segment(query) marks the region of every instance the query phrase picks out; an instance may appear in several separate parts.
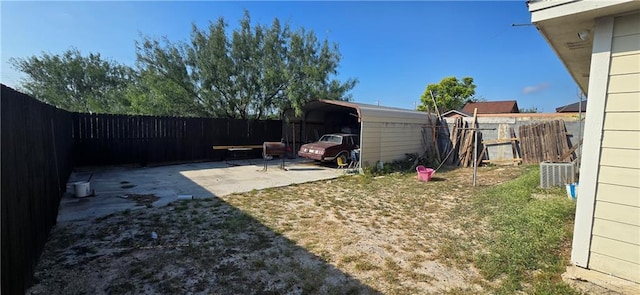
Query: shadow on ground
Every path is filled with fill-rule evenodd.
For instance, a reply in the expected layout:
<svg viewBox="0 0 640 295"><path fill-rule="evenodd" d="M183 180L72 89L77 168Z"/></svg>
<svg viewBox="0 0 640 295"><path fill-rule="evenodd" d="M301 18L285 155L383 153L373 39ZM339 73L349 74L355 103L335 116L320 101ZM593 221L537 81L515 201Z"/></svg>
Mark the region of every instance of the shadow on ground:
<svg viewBox="0 0 640 295"><path fill-rule="evenodd" d="M364 284L274 231L248 214L214 196L202 199L172 201L164 206L142 205L96 218L89 216L84 219L60 222L53 230L35 273L36 283L27 294L87 294L91 293L128 294L179 294L183 293L206 294L303 294L315 293L336 294L379 294L380 292ZM192 186L201 186L183 173L171 173L172 181L181 183L190 182ZM128 181L139 194L148 194L137 184ZM90 203L81 206L92 206L91 199L77 201Z"/></svg>

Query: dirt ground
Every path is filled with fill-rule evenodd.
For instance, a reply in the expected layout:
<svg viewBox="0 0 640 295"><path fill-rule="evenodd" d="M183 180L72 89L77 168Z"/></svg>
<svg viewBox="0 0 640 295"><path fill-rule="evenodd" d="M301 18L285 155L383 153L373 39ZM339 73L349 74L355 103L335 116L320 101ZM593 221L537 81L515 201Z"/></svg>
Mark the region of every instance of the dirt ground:
<svg viewBox="0 0 640 295"><path fill-rule="evenodd" d="M171 294L175 293L212 294L371 294L482 293L491 282L485 282L472 265L472 257L460 257L460 245L475 247L477 232L483 230L482 221L473 219L457 209L479 189L515 178L522 173L519 166L479 168L478 187L472 187L472 170L462 168L449 171L439 171L429 183L417 181L415 174L370 177L351 175L335 179L268 189L204 200L176 201L162 207L143 207L88 220L61 222L54 229L35 273L36 283L27 294Z"/></svg>

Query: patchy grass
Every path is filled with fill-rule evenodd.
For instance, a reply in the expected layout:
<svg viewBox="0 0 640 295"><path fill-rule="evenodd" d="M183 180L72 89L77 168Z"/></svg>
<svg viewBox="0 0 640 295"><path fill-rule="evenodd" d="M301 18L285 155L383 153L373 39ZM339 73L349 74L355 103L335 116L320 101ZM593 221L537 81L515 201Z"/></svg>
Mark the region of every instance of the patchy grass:
<svg viewBox="0 0 640 295"><path fill-rule="evenodd" d="M118 294L127 293L313 294L421 294L430 293L461 294L526 292L543 294L568 293L573 290L560 283L558 273L566 260L562 252L570 232L571 204L558 195L535 201L530 193L542 193L534 188L534 175L530 167L521 179L522 167L480 167L477 187L472 187L471 169L440 170L429 183L417 181L414 173L369 174L263 190L205 200L178 201L161 208L145 208L121 212L83 223L60 224L55 228L36 272L39 283L31 289L30 294L106 293ZM151 231L157 233L158 239L150 238Z"/></svg>
<svg viewBox="0 0 640 295"><path fill-rule="evenodd" d="M475 255L475 263L487 280L499 282L496 287L497 294L511 294L517 291L538 294L578 294L562 281L560 276L564 271L567 264L566 252L570 244L575 207L575 203L565 197L560 190L550 191L555 197L540 199L532 198L534 194L550 193L537 188L539 181L539 170L535 167L528 167L526 173L519 178L506 184L486 190L473 200L473 211L481 217L488 219L490 228L485 242L480 245L485 250Z"/></svg>

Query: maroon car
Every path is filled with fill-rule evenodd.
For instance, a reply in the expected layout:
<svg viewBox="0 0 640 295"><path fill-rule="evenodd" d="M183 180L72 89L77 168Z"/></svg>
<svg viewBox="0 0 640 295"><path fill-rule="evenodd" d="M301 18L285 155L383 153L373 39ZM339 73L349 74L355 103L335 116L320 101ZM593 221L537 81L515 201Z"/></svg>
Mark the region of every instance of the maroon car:
<svg viewBox="0 0 640 295"><path fill-rule="evenodd" d="M299 156L305 158L324 162L335 161L340 157L343 163L348 163L349 157L351 151L358 148L359 140L358 135L354 134L325 134L316 142L302 145L298 153Z"/></svg>

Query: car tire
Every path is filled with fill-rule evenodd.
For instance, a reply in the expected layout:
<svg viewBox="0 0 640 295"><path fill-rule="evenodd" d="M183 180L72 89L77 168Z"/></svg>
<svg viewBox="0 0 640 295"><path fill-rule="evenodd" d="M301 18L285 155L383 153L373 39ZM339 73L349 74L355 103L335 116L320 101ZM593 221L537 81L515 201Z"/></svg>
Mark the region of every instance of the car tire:
<svg viewBox="0 0 640 295"><path fill-rule="evenodd" d="M342 152L344 153L341 153L337 156L335 161L336 165L340 166L339 165L338 162L339 164L338 158L340 158L342 159L342 163L348 163L349 159L349 158L346 153Z"/></svg>

